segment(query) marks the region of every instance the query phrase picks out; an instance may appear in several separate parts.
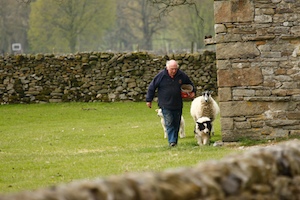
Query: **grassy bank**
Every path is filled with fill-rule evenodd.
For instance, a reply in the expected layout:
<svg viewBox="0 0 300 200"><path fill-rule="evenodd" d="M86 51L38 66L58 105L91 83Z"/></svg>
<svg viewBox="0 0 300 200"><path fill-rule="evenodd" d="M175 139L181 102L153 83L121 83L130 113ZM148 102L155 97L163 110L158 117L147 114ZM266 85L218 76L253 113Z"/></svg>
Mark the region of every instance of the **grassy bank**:
<svg viewBox="0 0 300 200"><path fill-rule="evenodd" d="M185 102L183 113L186 125L186 138L179 140L179 145L175 148L169 149L167 139L163 139L163 130L154 108L150 109L146 107L144 102L128 102L124 103L72 103L17 105L0 105L0 138L0 189L1 193L13 192L44 187L80 179L91 179L129 172L158 171L173 168L193 166L202 161L221 158L235 150L230 148L209 146L201 147L197 146L193 133L194 124L189 113L190 102ZM219 119L216 120L215 127L216 132L211 141L221 140Z"/></svg>

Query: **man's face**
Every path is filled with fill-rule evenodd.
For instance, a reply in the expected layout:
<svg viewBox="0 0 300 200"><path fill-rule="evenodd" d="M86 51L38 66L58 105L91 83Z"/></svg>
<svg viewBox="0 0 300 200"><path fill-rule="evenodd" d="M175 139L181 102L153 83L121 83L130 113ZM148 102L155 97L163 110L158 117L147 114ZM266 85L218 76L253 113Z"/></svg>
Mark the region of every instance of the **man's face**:
<svg viewBox="0 0 300 200"><path fill-rule="evenodd" d="M178 67L176 63L171 63L167 68L168 74L173 78L177 72L178 71Z"/></svg>

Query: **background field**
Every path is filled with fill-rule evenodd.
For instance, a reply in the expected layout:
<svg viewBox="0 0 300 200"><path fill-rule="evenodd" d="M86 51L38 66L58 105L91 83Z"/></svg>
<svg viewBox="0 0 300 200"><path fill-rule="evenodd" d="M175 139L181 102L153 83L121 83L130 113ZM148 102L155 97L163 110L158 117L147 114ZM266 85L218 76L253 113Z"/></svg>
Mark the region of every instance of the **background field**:
<svg viewBox="0 0 300 200"><path fill-rule="evenodd" d="M152 109L147 108L144 102L135 103L131 102L119 103L71 103L49 104L13 105L0 105L0 161L0 192L5 193L40 188L81 179L92 179L131 172L160 171L173 168L194 166L202 161L213 159L219 159L235 150L231 148L207 146L203 147L198 147L193 134L194 123L189 113L190 102L184 102L183 114L186 124L186 138L180 139L177 147L173 148L168 147L167 139L163 139L163 130L155 111L156 103ZM221 139L219 117L215 124L216 135L211 138L213 142Z"/></svg>

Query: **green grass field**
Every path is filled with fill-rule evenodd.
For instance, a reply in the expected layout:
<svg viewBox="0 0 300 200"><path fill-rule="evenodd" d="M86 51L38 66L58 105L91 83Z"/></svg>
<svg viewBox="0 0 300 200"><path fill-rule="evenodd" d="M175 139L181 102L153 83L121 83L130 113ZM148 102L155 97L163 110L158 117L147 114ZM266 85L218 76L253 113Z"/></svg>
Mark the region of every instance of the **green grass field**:
<svg viewBox="0 0 300 200"><path fill-rule="evenodd" d="M235 151L233 148L206 146L198 147L193 132L194 124L189 113L190 102L184 102L183 115L185 119L187 137L179 140L178 146L174 148L169 148L167 140L163 138L163 130L160 123L160 118L156 115L155 108L157 107L155 103L152 109L147 108L144 102L135 103L131 102L119 103L64 103L54 104L4 105L0 106L0 161L0 193L6 193L30 190L83 179L92 179L131 172L158 171L181 167L191 167L201 162L212 159L219 159ZM212 138L212 142L221 140L219 117L215 123L216 134Z"/></svg>

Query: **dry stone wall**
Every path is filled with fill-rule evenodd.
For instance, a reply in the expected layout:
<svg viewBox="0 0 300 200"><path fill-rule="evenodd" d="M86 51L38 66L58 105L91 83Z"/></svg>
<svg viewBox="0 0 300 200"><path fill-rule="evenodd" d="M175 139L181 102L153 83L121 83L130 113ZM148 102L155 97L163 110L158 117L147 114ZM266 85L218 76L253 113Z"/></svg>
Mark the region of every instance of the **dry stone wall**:
<svg viewBox="0 0 300 200"><path fill-rule="evenodd" d="M84 180L33 191L22 192L14 194L0 195L0 200L97 200L183 200L254 200L300 200L300 142L296 140L288 142L279 145L250 150L242 154L231 155L219 161L208 161L191 168L182 168L175 170L169 170L157 173L152 172L138 173L128 173L123 175L84 181Z"/></svg>
<svg viewBox="0 0 300 200"><path fill-rule="evenodd" d="M102 101L106 102L119 101L144 101L146 92L149 84L155 75L164 68L167 60L172 59L177 59L181 69L188 74L196 86L198 91L207 90L212 90L217 92L217 80L215 56L215 52L207 51L201 54L185 54L158 56L142 52L136 53L103 53L99 52L83 53L79 53L74 55L56 56L51 54L47 55L38 54L36 55L13 55L0 57L0 104L15 103L32 103L55 102L65 102L78 101L83 102Z"/></svg>
<svg viewBox="0 0 300 200"><path fill-rule="evenodd" d="M235 141L240 138L247 137L254 139L273 139L277 137L300 134L300 1L295 0L214 0L215 18L215 30L216 56L217 62L219 95L221 114L222 137L224 141Z"/></svg>

